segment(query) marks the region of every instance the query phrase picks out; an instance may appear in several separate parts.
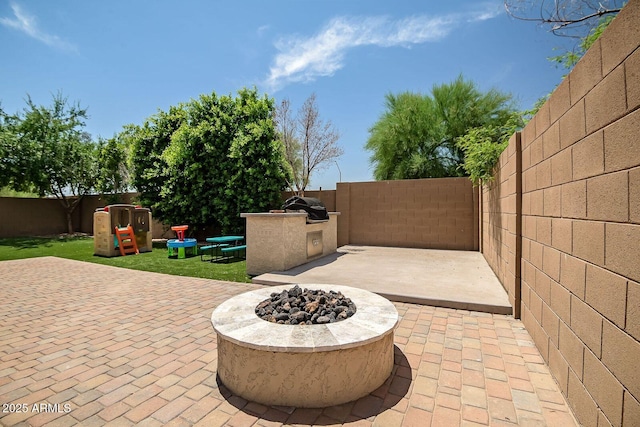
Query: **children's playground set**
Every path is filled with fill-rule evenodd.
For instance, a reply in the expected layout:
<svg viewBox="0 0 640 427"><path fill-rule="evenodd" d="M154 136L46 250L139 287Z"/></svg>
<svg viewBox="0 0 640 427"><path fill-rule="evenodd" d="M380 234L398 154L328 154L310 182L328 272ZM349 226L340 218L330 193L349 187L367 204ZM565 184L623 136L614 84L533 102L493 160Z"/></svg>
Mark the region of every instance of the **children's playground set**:
<svg viewBox="0 0 640 427"><path fill-rule="evenodd" d="M96 209L93 220L94 238L94 254L107 257L124 256L130 254L137 254L143 252L150 252L152 248L152 215L150 209L135 205L125 204L115 204ZM193 255L197 255L198 249L196 238L185 238L184 235L189 226L181 225L170 227L176 234L178 238L167 240L167 246L170 258L177 255L178 260L186 258L185 249L191 248Z"/></svg>
<svg viewBox="0 0 640 427"><path fill-rule="evenodd" d="M94 254L107 257L121 256L143 252L150 252L152 248L152 217L150 209L128 204L116 204L98 208L94 213L93 223L94 237Z"/></svg>

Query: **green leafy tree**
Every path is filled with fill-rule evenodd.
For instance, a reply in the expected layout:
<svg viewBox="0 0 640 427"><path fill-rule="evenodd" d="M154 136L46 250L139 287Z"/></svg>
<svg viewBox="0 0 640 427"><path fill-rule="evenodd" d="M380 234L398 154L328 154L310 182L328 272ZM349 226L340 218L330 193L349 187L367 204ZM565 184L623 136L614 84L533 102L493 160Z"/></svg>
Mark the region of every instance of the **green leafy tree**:
<svg viewBox="0 0 640 427"><path fill-rule="evenodd" d="M243 223L239 216L240 212L257 212L267 210L280 204L280 192L285 186L282 144L276 137L273 119L274 101L266 96L260 98L256 90L241 89L235 98L230 96L204 95L195 100L169 108L169 112L160 112L147 120L142 126L129 126L121 135L131 146L130 166L133 173L132 182L140 193L140 201L154 210L154 216L171 224L187 223L195 229L207 226L220 226L224 232L240 232Z"/></svg>
<svg viewBox="0 0 640 427"><path fill-rule="evenodd" d="M462 167L466 173L475 185L491 182L494 177L494 168L501 154L507 146L510 138L523 124L523 120L520 114L514 112L508 120L502 125L488 125L471 129L464 135L457 139L457 143L463 151L465 155L464 162Z"/></svg>
<svg viewBox="0 0 640 427"><path fill-rule="evenodd" d="M154 211L154 217L165 218L172 213L171 207L160 199L160 194L165 184L171 176L169 166L164 158L163 153L171 143L171 137L186 120L186 112L182 104L170 107L168 112L160 111L146 120L142 126L130 125L125 126L123 131L117 136L127 143L129 155L128 160L132 186L139 192L139 200L143 205L152 207ZM169 212L164 212L164 208L169 208Z"/></svg>
<svg viewBox="0 0 640 427"><path fill-rule="evenodd" d="M484 92L480 91L474 83L460 76L451 83L433 86L431 96L406 92L398 95L388 94L386 98L386 110L378 121L370 128L370 136L365 147L372 152L370 160L374 167L374 177L378 180L462 176L467 173L463 167L465 160L465 151L459 142L459 138L465 135L472 129L488 126L500 129L511 119L515 112L511 96L494 89Z"/></svg>
<svg viewBox="0 0 640 427"><path fill-rule="evenodd" d="M96 174L95 147L90 135L83 131L88 112L77 103L71 104L59 93L53 96L52 106L38 106L28 97L23 111L10 116L2 111L2 130L0 134L0 155L2 155L2 176L0 183L16 191L34 192L41 196L55 196L65 209L69 234L73 232L72 214L83 196L92 191Z"/></svg>
<svg viewBox="0 0 640 427"><path fill-rule="evenodd" d="M129 190L129 174L127 162L127 147L122 137L117 136L106 140L100 138L97 149L97 169L96 190L105 197L109 203L114 203L118 200L119 195Z"/></svg>
<svg viewBox="0 0 640 427"><path fill-rule="evenodd" d="M12 192L14 178L17 176L16 165L17 157L12 154L16 151L18 144L16 135L12 132L12 123L13 117L4 112L0 104L0 188L3 188L7 193Z"/></svg>

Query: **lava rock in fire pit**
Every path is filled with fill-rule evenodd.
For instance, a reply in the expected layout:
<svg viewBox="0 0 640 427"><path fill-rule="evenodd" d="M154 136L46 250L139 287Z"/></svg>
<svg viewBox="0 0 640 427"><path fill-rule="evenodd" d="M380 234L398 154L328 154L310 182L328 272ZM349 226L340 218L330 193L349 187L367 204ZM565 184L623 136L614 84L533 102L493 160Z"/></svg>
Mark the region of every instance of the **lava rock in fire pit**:
<svg viewBox="0 0 640 427"><path fill-rule="evenodd" d="M333 323L349 318L357 311L354 303L340 292L330 291L302 289L297 285L290 289L272 293L269 298L258 304L255 309L256 315L264 320L280 324L304 325Z"/></svg>

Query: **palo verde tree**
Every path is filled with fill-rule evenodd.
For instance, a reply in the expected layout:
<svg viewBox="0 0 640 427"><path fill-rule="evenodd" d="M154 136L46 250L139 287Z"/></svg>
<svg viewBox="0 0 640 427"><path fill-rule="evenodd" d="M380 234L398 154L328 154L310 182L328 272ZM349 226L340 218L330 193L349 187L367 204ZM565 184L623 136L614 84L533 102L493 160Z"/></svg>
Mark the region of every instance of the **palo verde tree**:
<svg viewBox="0 0 640 427"><path fill-rule="evenodd" d="M239 232L242 227L241 212L257 212L276 207L280 202L280 192L285 186L281 143L276 136L273 119L274 101L266 96L260 97L256 90L241 89L236 96L201 95L198 99L172 107L166 112L160 112L146 120L142 126L127 126L121 137L130 144L131 156L132 183L140 193L140 201L153 209L155 217L170 224L189 224L193 229L208 226L219 226L226 232Z"/></svg>
<svg viewBox="0 0 640 427"><path fill-rule="evenodd" d="M407 92L396 95L390 94L386 95L386 110L379 119L370 129L370 136L365 147L372 152L370 160L374 168L374 176L377 180L464 176L470 174L464 167L467 150L459 139L473 129L486 127L494 129L501 129L517 115L511 96L494 89L484 92L480 91L474 83L460 76L450 84L433 85L431 96Z"/></svg>
<svg viewBox="0 0 640 427"><path fill-rule="evenodd" d="M53 96L52 106L37 106L29 96L26 101L27 105L22 112L11 115L1 112L2 120L0 135L1 174L0 183L14 190L33 192L41 196L55 196L65 209L69 234L74 232L72 215L83 196L92 190L96 175L95 146L89 134L83 131L88 112L77 103L73 104L69 103L67 98L60 93Z"/></svg>
<svg viewBox="0 0 640 427"><path fill-rule="evenodd" d="M325 121L320 118L315 93L310 95L295 115L291 112L290 101L286 98L276 107L275 119L278 135L283 143L287 170L286 178L289 189L301 195L309 184L312 174L328 166L343 154L342 148L338 146L339 134L330 121Z"/></svg>

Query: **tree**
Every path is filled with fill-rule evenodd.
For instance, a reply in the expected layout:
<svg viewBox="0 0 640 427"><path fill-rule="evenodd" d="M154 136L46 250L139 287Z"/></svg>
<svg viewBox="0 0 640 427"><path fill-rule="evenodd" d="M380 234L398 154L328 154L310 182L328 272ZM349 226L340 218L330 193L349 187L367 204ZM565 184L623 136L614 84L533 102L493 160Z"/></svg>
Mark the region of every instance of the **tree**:
<svg viewBox="0 0 640 427"><path fill-rule="evenodd" d="M5 113L0 104L0 188L5 188L9 191L13 191L13 181L17 174L15 161L17 160L13 154L17 149L18 145L16 135L11 131L13 117L12 117Z"/></svg>
<svg viewBox="0 0 640 427"><path fill-rule="evenodd" d="M472 129L486 126L501 127L511 120L515 112L511 96L493 89L484 93L479 90L474 83L460 76L450 84L434 85L430 96L407 92L398 95L388 94L386 98L386 110L381 117L370 129L370 136L365 147L372 152L370 159L374 169L374 177L378 180L460 176L464 176L465 151L458 140Z"/></svg>
<svg viewBox="0 0 640 427"><path fill-rule="evenodd" d="M487 125L470 129L466 134L456 139L457 143L461 148L465 155L462 167L469 176L474 185L479 185L483 183L488 183L494 179L494 168L501 154L508 145L510 137L523 126L523 120L520 113L514 112L508 120L502 125Z"/></svg>
<svg viewBox="0 0 640 427"><path fill-rule="evenodd" d="M140 193L140 201L153 209L155 218L173 224L187 223L194 229L217 225L225 232L240 232L242 227L241 212L257 212L276 207L280 202L280 192L285 186L282 145L276 136L273 119L274 101L266 96L260 98L256 90L241 89L235 98L230 96L202 95L196 100L170 107L168 112L160 112L146 120L142 126L129 125L120 136L130 144L132 181Z"/></svg>
<svg viewBox="0 0 640 427"><path fill-rule="evenodd" d="M129 172L127 162L127 147L125 142L122 137L115 136L106 140L100 138L97 148L97 168L98 166L96 185L96 190L101 194L106 197L109 203L115 203L119 194L126 192L129 188Z"/></svg>
<svg viewBox="0 0 640 427"><path fill-rule="evenodd" d="M340 137L339 132L335 129L330 121L326 122L320 118L315 93L310 95L301 107L295 117L293 116L288 99L283 100L276 109L275 119L278 134L284 145L288 173L287 182L289 189L299 194L303 194L310 181L313 172L321 170L329 165L343 154L343 150L336 144Z"/></svg>
<svg viewBox="0 0 640 427"><path fill-rule="evenodd" d="M276 108L274 112L274 121L278 137L282 142L283 166L285 170L285 175L286 184L289 190L296 190L299 181L296 177L302 176L302 164L301 145L297 137L297 121L292 114L289 100L286 97Z"/></svg>
<svg viewBox="0 0 640 427"><path fill-rule="evenodd" d="M153 209L153 216L159 219L168 218L172 212L171 207L167 203L163 203L159 196L164 186L171 177L168 164L162 156L163 152L170 145L172 136L186 120L186 112L182 104L177 106L171 106L168 112L160 111L146 120L141 127L133 124L126 125L118 137L125 141L128 148L129 157L128 161L132 185L138 191L140 203ZM164 212L164 208L168 208L168 212Z"/></svg>
<svg viewBox="0 0 640 427"><path fill-rule="evenodd" d="M87 110L80 107L78 103L72 104L59 93L53 96L53 104L48 107L36 105L29 96L26 101L27 105L23 112L10 115L2 112L2 130L0 134L0 153L2 157L2 178L0 184L8 185L12 190L34 192L41 196L55 196L65 209L69 234L73 232L72 214L84 195L91 191L96 176L95 147L90 135L82 130L87 118Z"/></svg>
<svg viewBox="0 0 640 427"><path fill-rule="evenodd" d="M627 0L505 0L504 5L507 12L512 17L520 20L536 22L543 26L548 27L554 35L583 38L606 16L613 16L619 12Z"/></svg>

